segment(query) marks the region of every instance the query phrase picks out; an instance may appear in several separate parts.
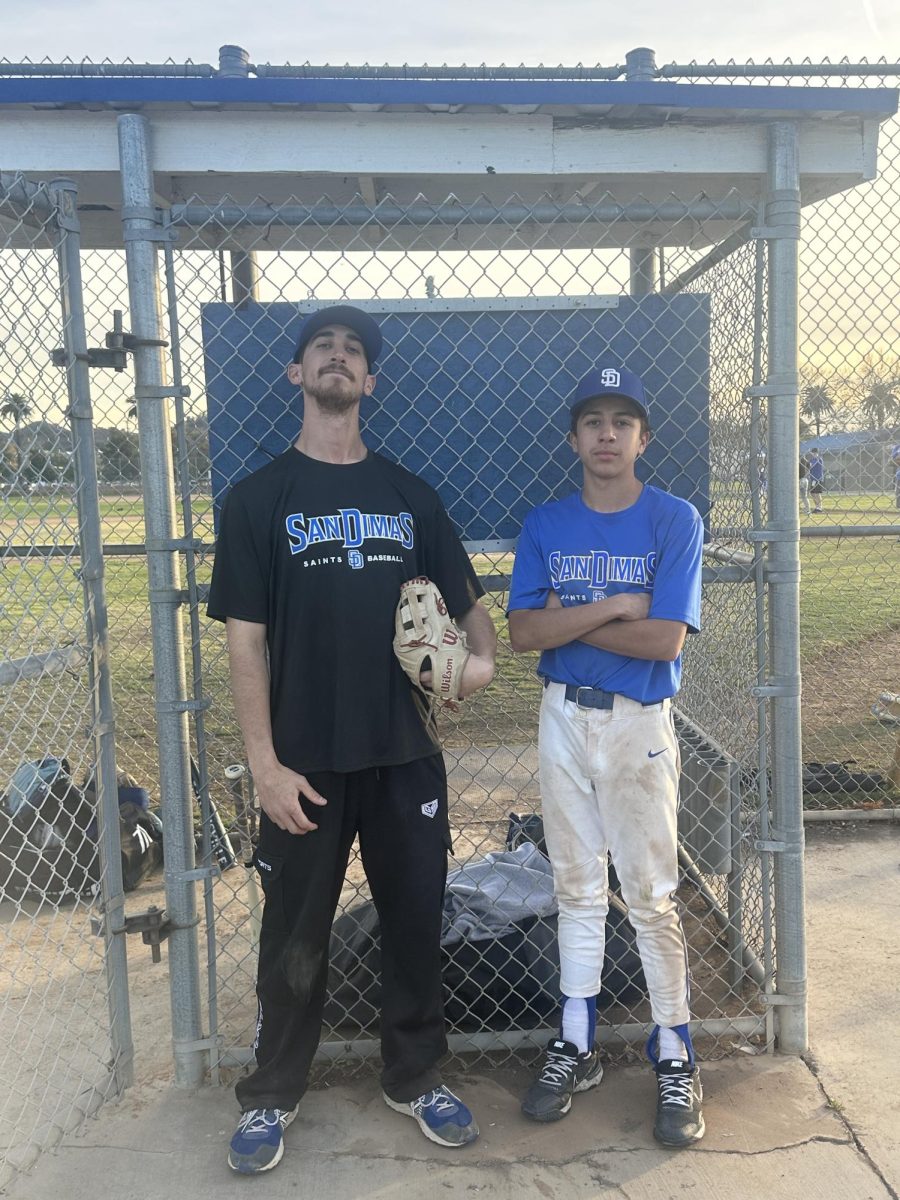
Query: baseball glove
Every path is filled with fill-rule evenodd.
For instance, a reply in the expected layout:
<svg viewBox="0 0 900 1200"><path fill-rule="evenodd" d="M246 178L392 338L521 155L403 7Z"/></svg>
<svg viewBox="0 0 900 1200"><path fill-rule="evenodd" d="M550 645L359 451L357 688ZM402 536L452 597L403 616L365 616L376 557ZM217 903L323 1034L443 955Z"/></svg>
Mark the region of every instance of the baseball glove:
<svg viewBox="0 0 900 1200"><path fill-rule="evenodd" d="M465 634L450 618L443 598L436 585L423 576L402 583L395 621L394 652L401 666L415 687L438 702L454 705L460 701L459 690L465 665L469 657ZM423 670L431 670L431 685L427 690L419 679Z"/></svg>

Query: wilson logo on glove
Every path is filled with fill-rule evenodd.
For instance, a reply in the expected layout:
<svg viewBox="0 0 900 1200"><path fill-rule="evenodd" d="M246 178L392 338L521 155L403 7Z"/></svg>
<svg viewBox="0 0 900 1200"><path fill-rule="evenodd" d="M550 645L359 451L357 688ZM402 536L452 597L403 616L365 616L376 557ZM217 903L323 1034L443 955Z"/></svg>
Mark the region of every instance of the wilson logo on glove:
<svg viewBox="0 0 900 1200"><path fill-rule="evenodd" d="M395 620L394 652L401 666L415 687L435 702L457 704L460 700L459 689L469 653L465 634L450 619L445 601L436 585L423 576L402 584ZM427 689L421 681L422 670L431 671L431 684Z"/></svg>

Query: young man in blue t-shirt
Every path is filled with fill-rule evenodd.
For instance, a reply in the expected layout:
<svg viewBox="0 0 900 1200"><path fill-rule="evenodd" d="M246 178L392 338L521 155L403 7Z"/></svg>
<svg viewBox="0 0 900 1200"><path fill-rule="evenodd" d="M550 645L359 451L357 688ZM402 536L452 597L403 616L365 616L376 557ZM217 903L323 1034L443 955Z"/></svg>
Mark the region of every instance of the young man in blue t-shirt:
<svg viewBox="0 0 900 1200"><path fill-rule="evenodd" d="M537 507L525 520L516 555L509 602L510 638L516 651L541 650L538 672L545 682L538 735L544 827L558 896L562 1007L559 1037L549 1043L540 1073L523 1100L523 1113L538 1121L556 1121L569 1111L573 1094L599 1084L603 1072L595 1043L596 997L600 990L608 900L607 852L612 856L637 939L655 1023L646 1048L659 1082L654 1136L666 1146L686 1146L704 1136L700 1083L689 1031L689 983L685 941L678 907L677 808L680 762L670 703L680 684L682 647L687 633L699 631L703 526L694 506L636 478L634 467L651 439L647 399L639 377L613 364L600 366L580 382L572 401L569 443L584 467L582 492Z"/></svg>

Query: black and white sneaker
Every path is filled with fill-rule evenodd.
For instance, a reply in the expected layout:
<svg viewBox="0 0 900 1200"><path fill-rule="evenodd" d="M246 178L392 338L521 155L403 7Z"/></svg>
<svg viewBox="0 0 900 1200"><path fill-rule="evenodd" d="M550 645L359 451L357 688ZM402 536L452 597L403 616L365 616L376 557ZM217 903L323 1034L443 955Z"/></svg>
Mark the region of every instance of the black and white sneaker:
<svg viewBox="0 0 900 1200"><path fill-rule="evenodd" d="M538 1077L528 1090L522 1102L522 1112L531 1119L541 1122L552 1122L565 1116L571 1108L573 1093L585 1091L601 1083L603 1072L599 1051L596 1046L588 1052L580 1053L575 1044L554 1038L548 1045Z"/></svg>
<svg viewBox="0 0 900 1200"><path fill-rule="evenodd" d="M657 1079L658 1095L654 1135L662 1145L673 1148L684 1147L700 1140L706 1131L701 1107L702 1091L698 1068L685 1060L660 1060L654 1067Z"/></svg>

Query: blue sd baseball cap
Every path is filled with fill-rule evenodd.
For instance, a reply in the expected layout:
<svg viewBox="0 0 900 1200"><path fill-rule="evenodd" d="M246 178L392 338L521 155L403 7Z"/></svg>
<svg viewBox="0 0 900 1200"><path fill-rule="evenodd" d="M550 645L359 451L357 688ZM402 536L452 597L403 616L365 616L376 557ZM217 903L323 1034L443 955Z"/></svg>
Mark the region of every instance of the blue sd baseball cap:
<svg viewBox="0 0 900 1200"><path fill-rule="evenodd" d="M644 418L649 419L648 403L642 382L638 376L627 369L611 365L602 365L595 368L580 381L573 395L570 405L571 419L573 427L584 408L589 401L602 397L613 396L623 397L631 401L640 411Z"/></svg>
<svg viewBox="0 0 900 1200"><path fill-rule="evenodd" d="M330 325L341 325L350 328L359 336L365 352L368 366L371 372L384 344L378 323L370 315L355 307L347 305L338 305L321 309L309 315L301 327L297 347L292 361L298 364L309 341L321 330Z"/></svg>

